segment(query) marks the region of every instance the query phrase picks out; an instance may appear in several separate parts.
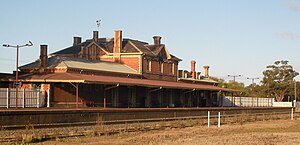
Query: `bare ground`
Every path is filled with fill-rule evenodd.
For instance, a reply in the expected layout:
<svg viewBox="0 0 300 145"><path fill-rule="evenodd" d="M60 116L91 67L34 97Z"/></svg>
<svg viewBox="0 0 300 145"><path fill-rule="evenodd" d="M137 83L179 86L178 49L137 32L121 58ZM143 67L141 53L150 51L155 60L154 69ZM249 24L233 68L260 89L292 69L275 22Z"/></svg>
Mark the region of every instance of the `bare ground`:
<svg viewBox="0 0 300 145"><path fill-rule="evenodd" d="M221 144L241 144L274 145L300 145L300 120L276 120L260 121L243 124L230 124L222 125L220 129L215 126L212 126L208 129L207 126L197 126L181 128L166 128L162 130L147 131L139 132L133 132L131 133L125 132L114 135L94 136L89 136L70 138L65 138L53 140L42 142L36 144L50 145L57 144L61 145L74 144L74 145L81 144L95 145L99 144L108 145L116 145L120 144L125 145L137 144L170 145L183 145L181 144L190 145L199 145L203 144L208 145Z"/></svg>

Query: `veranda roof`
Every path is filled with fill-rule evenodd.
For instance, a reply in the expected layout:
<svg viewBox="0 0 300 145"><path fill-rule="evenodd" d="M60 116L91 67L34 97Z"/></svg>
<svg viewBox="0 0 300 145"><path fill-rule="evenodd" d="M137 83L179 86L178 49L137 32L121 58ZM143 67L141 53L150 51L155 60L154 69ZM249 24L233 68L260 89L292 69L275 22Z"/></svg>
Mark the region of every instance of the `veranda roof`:
<svg viewBox="0 0 300 145"><path fill-rule="evenodd" d="M47 74L39 74L23 75L18 78L22 82L42 82L53 83L57 82L72 83L77 83L98 84L112 84L112 85L116 84L128 86L135 86L156 87L168 88L179 89L185 89L206 90L218 91L233 92L239 92L236 90L209 85L196 84L180 82L161 81L159 80L140 79L132 78L121 77L109 76L93 75L74 73L51 73ZM15 81L12 78L11 81Z"/></svg>

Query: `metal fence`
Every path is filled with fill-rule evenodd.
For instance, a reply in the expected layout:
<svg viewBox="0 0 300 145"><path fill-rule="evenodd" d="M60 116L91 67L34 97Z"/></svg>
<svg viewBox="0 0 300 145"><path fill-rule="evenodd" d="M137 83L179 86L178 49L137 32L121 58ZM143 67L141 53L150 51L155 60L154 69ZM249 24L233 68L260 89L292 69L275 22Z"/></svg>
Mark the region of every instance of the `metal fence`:
<svg viewBox="0 0 300 145"><path fill-rule="evenodd" d="M35 107L39 108L40 107L44 107L45 103L45 92L43 91L37 90L19 89L18 90L18 98L17 96L18 105L17 107L23 107L21 108L30 107ZM16 107L16 90L15 88L0 88L0 107L5 107L7 108Z"/></svg>
<svg viewBox="0 0 300 145"><path fill-rule="evenodd" d="M271 107L273 106L274 98L265 98L247 97L242 97L224 96L220 96L219 102L219 106L230 107L236 106L241 107Z"/></svg>

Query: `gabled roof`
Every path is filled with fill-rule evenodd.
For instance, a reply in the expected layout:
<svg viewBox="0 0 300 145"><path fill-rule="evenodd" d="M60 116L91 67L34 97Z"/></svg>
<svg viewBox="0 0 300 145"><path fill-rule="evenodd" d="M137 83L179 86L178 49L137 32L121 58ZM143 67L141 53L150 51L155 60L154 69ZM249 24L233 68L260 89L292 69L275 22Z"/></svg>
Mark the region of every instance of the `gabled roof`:
<svg viewBox="0 0 300 145"><path fill-rule="evenodd" d="M166 48L164 44L156 45L149 45L148 43L136 40L123 38L122 42L122 46L121 53L142 53L150 57L155 57L163 50L165 50L167 54L168 58L177 61L181 61L181 59L170 54ZM80 53L81 47L86 47L92 43L96 43L89 39L77 45L68 47L62 50L49 54L52 56L60 56L76 54ZM96 44L102 48L105 52L109 53L113 53L114 42L114 38L99 38L97 43Z"/></svg>
<svg viewBox="0 0 300 145"><path fill-rule="evenodd" d="M119 73L134 74L138 74L138 72L131 68L126 65L118 63L113 62L109 62L96 60L90 60L78 58L68 57L53 56L48 59L48 62L46 68L50 69L53 68L75 69L88 70L93 71L112 72ZM39 62L38 60L32 63L19 67L21 69L34 69L39 68Z"/></svg>

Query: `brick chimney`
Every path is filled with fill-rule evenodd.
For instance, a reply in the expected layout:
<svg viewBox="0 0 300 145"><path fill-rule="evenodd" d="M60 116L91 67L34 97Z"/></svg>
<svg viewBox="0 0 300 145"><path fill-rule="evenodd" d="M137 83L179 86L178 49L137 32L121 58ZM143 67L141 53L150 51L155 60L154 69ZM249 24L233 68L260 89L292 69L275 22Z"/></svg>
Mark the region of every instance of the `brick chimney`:
<svg viewBox="0 0 300 145"><path fill-rule="evenodd" d="M47 45L40 45L40 55L39 62L39 66L43 68L47 66L48 57L47 54Z"/></svg>
<svg viewBox="0 0 300 145"><path fill-rule="evenodd" d="M209 77L209 66L203 66L204 70L204 77L207 78Z"/></svg>
<svg viewBox="0 0 300 145"><path fill-rule="evenodd" d="M196 75L196 79L201 79L201 72L197 72Z"/></svg>
<svg viewBox="0 0 300 145"><path fill-rule="evenodd" d="M81 43L81 37L73 37L73 46L77 45Z"/></svg>
<svg viewBox="0 0 300 145"><path fill-rule="evenodd" d="M161 43L161 37L159 36L153 36L154 44L155 45L160 45Z"/></svg>
<svg viewBox="0 0 300 145"><path fill-rule="evenodd" d="M122 31L120 30L115 30L114 35L114 44L113 53L120 53L122 48Z"/></svg>
<svg viewBox="0 0 300 145"><path fill-rule="evenodd" d="M192 60L191 63L191 75L193 79L196 79L196 75L195 68L196 61L194 60Z"/></svg>
<svg viewBox="0 0 300 145"><path fill-rule="evenodd" d="M93 40L94 42L98 42L98 36L99 38L98 34L98 31L93 31Z"/></svg>

